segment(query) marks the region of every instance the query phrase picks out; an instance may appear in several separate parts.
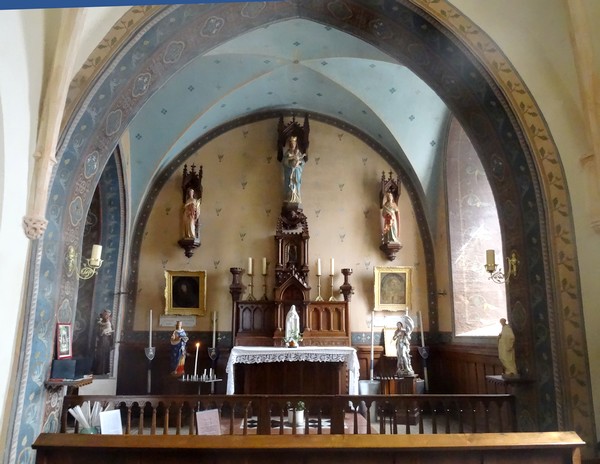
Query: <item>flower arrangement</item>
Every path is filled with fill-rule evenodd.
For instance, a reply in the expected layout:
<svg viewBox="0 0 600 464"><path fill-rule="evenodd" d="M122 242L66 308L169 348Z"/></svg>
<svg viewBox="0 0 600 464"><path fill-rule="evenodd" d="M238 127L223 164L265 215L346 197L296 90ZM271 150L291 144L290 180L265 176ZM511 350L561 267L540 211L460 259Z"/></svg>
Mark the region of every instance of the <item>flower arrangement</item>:
<svg viewBox="0 0 600 464"><path fill-rule="evenodd" d="M303 340L303 334L297 331L293 331L290 335L283 338L284 343L289 347L298 347L300 342Z"/></svg>

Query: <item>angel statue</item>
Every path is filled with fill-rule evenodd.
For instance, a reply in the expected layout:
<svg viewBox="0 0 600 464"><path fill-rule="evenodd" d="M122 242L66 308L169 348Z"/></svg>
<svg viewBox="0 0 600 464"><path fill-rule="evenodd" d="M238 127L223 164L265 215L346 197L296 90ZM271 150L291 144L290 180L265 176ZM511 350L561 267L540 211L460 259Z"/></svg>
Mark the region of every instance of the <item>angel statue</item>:
<svg viewBox="0 0 600 464"><path fill-rule="evenodd" d="M414 321L407 315L403 315L397 323L397 328L393 336L392 340L396 341L397 355L397 370L396 374L400 377L410 376L414 376L414 372L411 365L410 344L411 333L412 333L414 326Z"/></svg>

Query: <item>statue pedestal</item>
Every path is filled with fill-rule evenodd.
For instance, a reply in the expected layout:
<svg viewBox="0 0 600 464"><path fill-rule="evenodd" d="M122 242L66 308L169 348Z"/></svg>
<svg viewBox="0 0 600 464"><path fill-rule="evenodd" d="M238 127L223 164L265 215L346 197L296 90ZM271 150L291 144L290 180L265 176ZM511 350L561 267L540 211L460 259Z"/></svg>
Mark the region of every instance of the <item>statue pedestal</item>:
<svg viewBox="0 0 600 464"><path fill-rule="evenodd" d="M397 242L388 242L390 243L385 243L380 245L380 250L384 252L386 256L389 261L392 261L396 258L396 254L402 249L402 244L401 244Z"/></svg>
<svg viewBox="0 0 600 464"><path fill-rule="evenodd" d="M200 239L198 238L183 238L178 241L179 246L183 248L185 250L184 252L186 257L191 258L193 255L193 249L199 247L200 245Z"/></svg>

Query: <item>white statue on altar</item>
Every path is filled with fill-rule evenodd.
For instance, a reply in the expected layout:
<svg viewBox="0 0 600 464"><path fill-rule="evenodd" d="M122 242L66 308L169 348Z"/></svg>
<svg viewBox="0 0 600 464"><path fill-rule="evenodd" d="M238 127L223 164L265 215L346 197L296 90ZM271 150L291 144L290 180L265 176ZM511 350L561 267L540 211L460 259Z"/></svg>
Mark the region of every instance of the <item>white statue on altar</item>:
<svg viewBox="0 0 600 464"><path fill-rule="evenodd" d="M302 339L302 335L300 332L300 320L295 305L291 305L290 309L287 314L285 322L285 335L284 340L289 346L293 347L298 346L298 342Z"/></svg>

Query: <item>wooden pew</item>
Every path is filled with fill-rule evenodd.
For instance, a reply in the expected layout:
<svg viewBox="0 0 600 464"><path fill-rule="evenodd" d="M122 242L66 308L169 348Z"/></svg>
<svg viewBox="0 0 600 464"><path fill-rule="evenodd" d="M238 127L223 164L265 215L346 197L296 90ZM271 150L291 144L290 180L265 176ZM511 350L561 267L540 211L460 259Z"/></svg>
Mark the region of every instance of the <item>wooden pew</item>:
<svg viewBox="0 0 600 464"><path fill-rule="evenodd" d="M445 464L521 464L552 464L581 463L580 450L584 443L575 432L542 432L538 433L503 433L424 435L282 435L210 436L168 435L164 436L108 435L95 435L44 433L40 434L33 445L37 464L102 464L109 462L124 464L147 462L159 462L165 464L179 464L183 462L209 462L213 464L282 464L320 464L324 462L336 464L392 464L403 462L418 464L432 463Z"/></svg>

